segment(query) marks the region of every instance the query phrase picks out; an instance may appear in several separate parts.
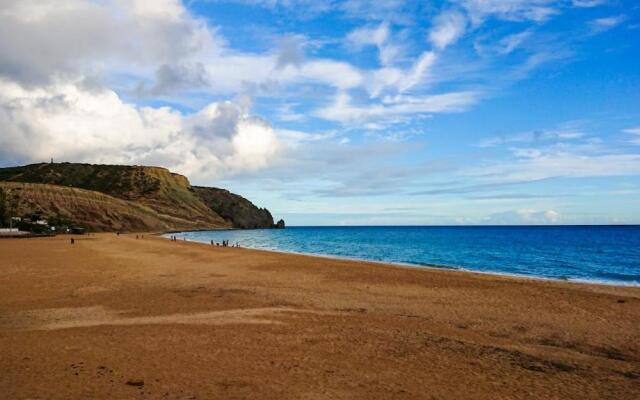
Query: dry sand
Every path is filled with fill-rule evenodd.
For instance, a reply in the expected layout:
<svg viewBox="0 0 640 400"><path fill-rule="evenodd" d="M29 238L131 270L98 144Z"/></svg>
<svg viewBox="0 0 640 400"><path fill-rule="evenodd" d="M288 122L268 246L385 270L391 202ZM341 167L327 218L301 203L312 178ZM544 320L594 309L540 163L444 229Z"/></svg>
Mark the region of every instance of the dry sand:
<svg viewBox="0 0 640 400"><path fill-rule="evenodd" d="M146 236L136 241L135 236L103 234L79 239L71 246L68 237L0 240L0 399L66 399L73 398L132 399L574 399L640 399L640 289L519 279L450 271L428 270L202 245Z"/></svg>

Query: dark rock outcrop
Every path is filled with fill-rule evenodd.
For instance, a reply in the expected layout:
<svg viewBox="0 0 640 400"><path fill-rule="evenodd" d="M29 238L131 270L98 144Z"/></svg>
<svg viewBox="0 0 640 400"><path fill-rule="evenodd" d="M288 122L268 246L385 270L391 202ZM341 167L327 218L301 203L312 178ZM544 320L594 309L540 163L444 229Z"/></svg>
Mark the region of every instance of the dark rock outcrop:
<svg viewBox="0 0 640 400"><path fill-rule="evenodd" d="M232 193L225 189L205 187L193 186L192 191L209 207L218 215L231 224L235 228L247 229L270 228L274 226L273 218L270 212L265 208L259 208L245 198L236 194Z"/></svg>

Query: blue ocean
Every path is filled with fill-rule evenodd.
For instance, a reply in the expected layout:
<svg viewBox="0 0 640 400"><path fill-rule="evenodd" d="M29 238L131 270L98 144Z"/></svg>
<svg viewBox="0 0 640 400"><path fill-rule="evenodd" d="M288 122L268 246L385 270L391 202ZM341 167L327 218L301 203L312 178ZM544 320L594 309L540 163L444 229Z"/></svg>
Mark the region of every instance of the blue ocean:
<svg viewBox="0 0 640 400"><path fill-rule="evenodd" d="M402 264L448 268L490 273L590 282L640 286L640 226L380 226L362 227L289 227L285 229L202 231L178 233L178 238L205 243L228 241L232 245L239 244L243 247Z"/></svg>

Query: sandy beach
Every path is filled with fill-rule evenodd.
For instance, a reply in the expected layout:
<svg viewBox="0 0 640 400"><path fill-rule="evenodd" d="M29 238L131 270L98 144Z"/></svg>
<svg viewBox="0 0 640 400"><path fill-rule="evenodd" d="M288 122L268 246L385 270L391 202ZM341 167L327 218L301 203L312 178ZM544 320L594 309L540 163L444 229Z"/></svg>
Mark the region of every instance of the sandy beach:
<svg viewBox="0 0 640 400"><path fill-rule="evenodd" d="M72 246L68 237L0 240L0 398L5 399L146 399L640 399L640 288L593 285L511 278L454 271L410 268L172 241L152 236L102 234L77 238Z"/></svg>

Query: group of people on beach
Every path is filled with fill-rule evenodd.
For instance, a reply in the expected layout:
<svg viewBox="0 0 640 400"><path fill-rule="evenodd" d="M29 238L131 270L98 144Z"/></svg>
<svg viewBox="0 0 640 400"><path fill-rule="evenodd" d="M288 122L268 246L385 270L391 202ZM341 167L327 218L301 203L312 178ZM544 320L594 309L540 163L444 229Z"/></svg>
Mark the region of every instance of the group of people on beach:
<svg viewBox="0 0 640 400"><path fill-rule="evenodd" d="M240 246L236 241L236 244L234 245L229 246L229 242L228 240L224 240L223 239L222 244L218 242L213 243L215 242L212 240L210 241L211 245L215 245L214 244L219 247L221 246L224 247L240 247Z"/></svg>
<svg viewBox="0 0 640 400"><path fill-rule="evenodd" d="M218 242L213 243L215 242L211 239L211 245L215 245L218 247L234 247L239 248L240 246L238 242L237 243L233 245L229 245L229 240L223 240L222 243ZM178 240L178 236L172 235L170 237L170 241L176 242ZM143 238L144 238L144 235L136 235L136 239ZM120 232L118 230L115 235L120 236ZM73 244L75 239L71 239L71 244ZM185 237L183 237L183 241L187 241Z"/></svg>
<svg viewBox="0 0 640 400"><path fill-rule="evenodd" d="M212 246L214 245L218 247L234 247L238 248L240 247L239 243L236 242L236 244L232 245L229 244L229 240L223 240L222 243L211 240L210 243ZM177 236L172 235L171 237L170 235L170 240L175 242L178 239ZM184 241L186 241L186 238L183 238Z"/></svg>

